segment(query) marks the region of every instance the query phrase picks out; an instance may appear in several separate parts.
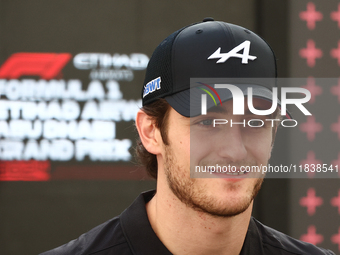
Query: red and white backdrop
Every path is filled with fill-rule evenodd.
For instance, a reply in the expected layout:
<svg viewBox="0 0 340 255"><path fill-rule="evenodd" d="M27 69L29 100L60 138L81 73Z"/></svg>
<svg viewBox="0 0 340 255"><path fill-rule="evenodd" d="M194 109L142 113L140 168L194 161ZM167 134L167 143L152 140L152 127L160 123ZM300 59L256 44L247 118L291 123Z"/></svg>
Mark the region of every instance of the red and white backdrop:
<svg viewBox="0 0 340 255"><path fill-rule="evenodd" d="M118 214L130 203L140 191L153 187L154 183L136 181L145 179L145 172L136 166L132 156L136 137L133 122L140 103L141 86L146 65L153 50L164 37L183 26L200 20L207 16L241 25L255 31L259 28L257 23L266 15L271 22L262 25L282 27L276 19L282 11L261 13L260 4L264 10L271 0L241 0L217 1L213 4L207 1L108 1L87 1L80 3L66 1L35 1L2 0L0 4L0 109L0 246L3 254L35 254L66 242L104 221ZM313 97L306 106L312 113L311 117L299 117L299 126L288 134L284 145L276 144L274 149L296 164L320 163L334 166L340 163L340 2L333 0L293 1L279 1L281 6L288 4L287 10L289 47L286 55L280 55L279 64L285 63L281 59L289 59L288 76L304 79L303 85L311 91ZM319 179L317 175L306 175L304 179L290 179L286 215L259 217L266 224L266 218L283 219L288 226L287 233L303 240L340 252L340 187L338 178ZM279 190L275 187L270 190L270 195L282 198ZM273 43L274 50L280 52L281 43ZM258 209L270 212L274 209L267 205ZM327 78L327 85L318 83L318 78ZM188 15L177 15L179 9ZM108 182L99 182L95 180L111 180ZM271 38L264 33L264 38Z"/></svg>
<svg viewBox="0 0 340 255"><path fill-rule="evenodd" d="M137 170L130 177L125 162L129 162L132 158L133 121L141 104L139 86L135 82L135 75L145 69L149 59L146 54L137 52L119 53L67 52L60 53L26 52L17 52L10 55L0 68L0 91L1 97L0 112L0 160L0 181L45 181L59 179L97 179L142 178L142 172ZM101 162L105 163L98 167Z"/></svg>
<svg viewBox="0 0 340 255"><path fill-rule="evenodd" d="M340 254L340 180L340 170L335 167L340 166L340 1L328 1L316 0L314 1L290 1L290 27L289 38L290 52L289 71L290 77L298 77L304 80L304 85L311 93L311 99L306 106L311 111L312 116L302 117L298 128L290 132L288 153L291 160L299 164L325 164L328 168L333 166L333 178L319 179L317 173L306 174L305 179L291 179L290 184L290 190L291 206L289 211L290 215L290 229L293 236L300 239L332 250Z"/></svg>
<svg viewBox="0 0 340 255"><path fill-rule="evenodd" d="M121 213L134 199L141 192L155 187L155 183L147 179L145 171L136 165L133 153L136 137L134 122L136 112L141 105L141 93L146 65L155 47L169 34L188 24L199 21L208 16L238 24L253 30L255 21L254 1L245 0L223 1L213 4L206 1L137 1L133 0L115 1L108 0L88 1L0 0L0 216L0 240L1 254L38 254L75 238L99 224ZM178 15L179 10L188 15ZM229 9L229 3L235 7Z"/></svg>

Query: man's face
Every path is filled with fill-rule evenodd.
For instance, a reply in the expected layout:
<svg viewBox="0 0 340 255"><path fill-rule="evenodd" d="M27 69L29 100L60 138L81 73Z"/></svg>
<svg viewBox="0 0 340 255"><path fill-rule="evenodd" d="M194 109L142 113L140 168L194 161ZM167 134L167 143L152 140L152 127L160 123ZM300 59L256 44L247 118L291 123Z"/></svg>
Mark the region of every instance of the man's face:
<svg viewBox="0 0 340 255"><path fill-rule="evenodd" d="M182 202L196 210L223 217L233 216L243 212L249 207L260 188L263 180L262 178L230 178L230 176L220 175L216 178L190 178L190 168L195 166L228 165L235 166L239 170L241 166L266 165L270 157L272 146L272 131L271 122L264 121L269 116L256 116L250 113L236 116L232 116L232 101L228 101L204 115L198 116L190 119L182 116L172 109L169 116L168 131L169 145L164 145L164 169L170 189ZM217 125L213 128L212 119L231 119L235 122L241 122L245 119L246 123L251 119L262 119L266 124L262 127L252 127L240 125ZM268 102L258 99L254 99L254 107L258 109L268 109ZM246 113L248 107L245 105Z"/></svg>

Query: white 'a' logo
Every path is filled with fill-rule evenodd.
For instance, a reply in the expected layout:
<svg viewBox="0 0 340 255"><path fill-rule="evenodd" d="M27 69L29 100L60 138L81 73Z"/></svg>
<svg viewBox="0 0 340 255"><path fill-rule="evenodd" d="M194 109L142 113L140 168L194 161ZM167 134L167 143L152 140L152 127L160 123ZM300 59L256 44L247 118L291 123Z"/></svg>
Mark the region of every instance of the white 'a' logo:
<svg viewBox="0 0 340 255"><path fill-rule="evenodd" d="M234 48L227 53L220 53L221 47L218 48L213 54L208 57L208 59L220 59L215 63L223 63L229 59L231 57L241 58L242 60L242 64L248 64L248 60L254 60L258 57L249 55L250 47L250 41L247 40L245 41ZM242 50L243 48L243 54L237 53Z"/></svg>

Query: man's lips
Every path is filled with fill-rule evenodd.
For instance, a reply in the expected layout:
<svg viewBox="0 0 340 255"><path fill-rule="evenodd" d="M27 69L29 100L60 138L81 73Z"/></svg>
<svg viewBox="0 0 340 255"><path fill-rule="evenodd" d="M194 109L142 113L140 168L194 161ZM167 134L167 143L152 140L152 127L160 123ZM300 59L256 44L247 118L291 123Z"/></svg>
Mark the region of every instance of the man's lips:
<svg viewBox="0 0 340 255"><path fill-rule="evenodd" d="M249 173L245 171L241 171L240 168L238 168L231 170L231 169L227 171L220 172L210 171L213 169L209 168L208 167L210 174L212 174L220 176L220 178L231 178L235 177L239 178L246 177Z"/></svg>
<svg viewBox="0 0 340 255"><path fill-rule="evenodd" d="M256 164L246 164L239 166L241 165L231 165L215 164L202 164L204 165L199 165L200 169L197 171L195 168L195 172L192 173L192 177L195 178L215 178L240 180L246 178L262 178L262 175L256 172L251 171L250 172L248 168L251 166L256 166ZM196 168L198 167L197 165Z"/></svg>

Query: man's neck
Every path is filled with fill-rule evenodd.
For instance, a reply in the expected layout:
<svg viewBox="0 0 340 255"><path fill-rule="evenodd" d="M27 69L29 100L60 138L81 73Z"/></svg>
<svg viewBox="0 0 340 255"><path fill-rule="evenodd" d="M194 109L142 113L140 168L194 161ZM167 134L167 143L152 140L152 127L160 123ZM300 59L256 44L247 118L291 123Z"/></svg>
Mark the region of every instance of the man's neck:
<svg viewBox="0 0 340 255"><path fill-rule="evenodd" d="M168 249L171 253L180 255L191 254L203 255L205 254L228 255L235 255L240 254L247 231L251 215L252 207L252 203L245 212L233 217L217 217L196 210L183 204L169 189L157 189L156 195L152 199L146 206L148 217L151 225L157 236Z"/></svg>

